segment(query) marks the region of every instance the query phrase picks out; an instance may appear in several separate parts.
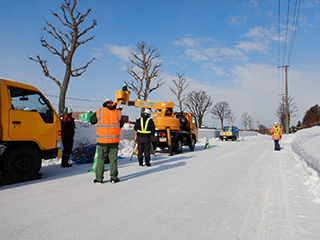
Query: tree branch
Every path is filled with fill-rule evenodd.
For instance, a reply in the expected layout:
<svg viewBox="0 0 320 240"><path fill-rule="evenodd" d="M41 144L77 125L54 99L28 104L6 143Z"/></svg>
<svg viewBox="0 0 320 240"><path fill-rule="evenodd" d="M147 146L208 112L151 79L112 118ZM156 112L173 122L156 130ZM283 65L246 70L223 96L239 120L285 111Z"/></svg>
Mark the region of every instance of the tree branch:
<svg viewBox="0 0 320 240"><path fill-rule="evenodd" d="M57 79L50 75L47 65L47 60L42 60L38 54L37 59L35 59L31 57L29 59L37 62L40 63L41 66L43 70L44 75L49 78L53 80L59 87L60 88L61 88L61 84Z"/></svg>
<svg viewBox="0 0 320 240"><path fill-rule="evenodd" d="M80 76L85 72L87 68L95 59L96 58L92 58L91 61L88 62L85 66L72 70L71 76L76 77Z"/></svg>

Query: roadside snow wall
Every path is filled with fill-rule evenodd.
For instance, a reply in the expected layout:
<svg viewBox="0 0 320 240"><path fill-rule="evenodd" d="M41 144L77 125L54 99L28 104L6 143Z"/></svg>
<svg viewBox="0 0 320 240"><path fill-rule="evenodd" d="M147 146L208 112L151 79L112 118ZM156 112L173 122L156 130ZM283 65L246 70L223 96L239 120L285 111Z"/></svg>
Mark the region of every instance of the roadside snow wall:
<svg viewBox="0 0 320 240"><path fill-rule="evenodd" d="M294 134L294 138L292 139L291 144L292 149L296 154L300 156L302 160L306 162L307 165L317 171L318 175L320 175L320 150L319 146L320 138L320 127L316 126L318 127L314 127L307 129L305 129Z"/></svg>

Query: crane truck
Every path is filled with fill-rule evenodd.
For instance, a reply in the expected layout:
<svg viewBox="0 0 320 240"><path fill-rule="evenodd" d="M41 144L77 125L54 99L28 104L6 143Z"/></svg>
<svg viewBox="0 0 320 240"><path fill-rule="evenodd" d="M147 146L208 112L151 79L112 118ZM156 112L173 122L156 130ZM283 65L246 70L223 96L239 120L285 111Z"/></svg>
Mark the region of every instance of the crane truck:
<svg viewBox="0 0 320 240"><path fill-rule="evenodd" d="M173 112L174 103L172 102L147 101L136 99L133 101L129 101L130 93L131 92L127 91L120 90L115 92L115 103L120 104L142 108L147 108L152 110L152 114L156 129L154 136L151 137L151 141L155 150L157 146L158 147L163 150L163 149L168 148L171 156L175 153L182 153L183 149L183 146L188 146L190 150L194 150L196 142L198 141L198 128L196 118L194 114L187 112Z"/></svg>
<svg viewBox="0 0 320 240"><path fill-rule="evenodd" d="M39 172L42 164L42 159L49 159L61 156L61 123L59 117L50 103L38 89L29 85L14 81L0 78L0 171L3 177L13 182L20 182L35 179Z"/></svg>

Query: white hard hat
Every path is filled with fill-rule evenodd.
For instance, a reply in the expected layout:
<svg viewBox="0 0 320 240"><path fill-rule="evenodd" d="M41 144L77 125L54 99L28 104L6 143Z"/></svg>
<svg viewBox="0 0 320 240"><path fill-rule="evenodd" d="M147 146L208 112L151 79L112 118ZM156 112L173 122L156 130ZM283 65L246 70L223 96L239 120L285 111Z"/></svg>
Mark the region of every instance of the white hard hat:
<svg viewBox="0 0 320 240"><path fill-rule="evenodd" d="M108 98L104 100L104 103L112 103L112 100Z"/></svg>
<svg viewBox="0 0 320 240"><path fill-rule="evenodd" d="M277 125L277 122L274 122L274 125Z"/></svg>
<svg viewBox="0 0 320 240"><path fill-rule="evenodd" d="M69 107L67 108L68 114L73 113L73 112L72 108Z"/></svg>
<svg viewBox="0 0 320 240"><path fill-rule="evenodd" d="M151 110L149 109L145 109L144 113L150 115L151 115Z"/></svg>

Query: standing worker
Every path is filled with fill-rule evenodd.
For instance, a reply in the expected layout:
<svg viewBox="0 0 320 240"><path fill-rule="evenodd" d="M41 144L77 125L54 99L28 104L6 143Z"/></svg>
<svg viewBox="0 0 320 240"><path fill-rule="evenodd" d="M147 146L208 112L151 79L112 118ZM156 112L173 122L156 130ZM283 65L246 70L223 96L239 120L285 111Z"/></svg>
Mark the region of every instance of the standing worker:
<svg viewBox="0 0 320 240"><path fill-rule="evenodd" d="M125 82L122 88L122 91L128 91L127 84Z"/></svg>
<svg viewBox="0 0 320 240"><path fill-rule="evenodd" d="M63 152L61 165L63 168L68 167L72 167L72 165L68 163L72 149L73 145L75 130L75 124L73 116L72 118L72 113L73 113L72 109L68 107L67 110L67 116L65 120L62 116L61 119L62 136Z"/></svg>
<svg viewBox="0 0 320 240"><path fill-rule="evenodd" d="M138 154L139 166L143 166L143 154L144 152L146 166L149 167L151 166L150 161L150 152L151 136L154 135L155 129L155 125L152 119L150 118L151 112L149 109L146 109L143 114L141 118L137 119L135 124L134 129L137 133L138 150Z"/></svg>
<svg viewBox="0 0 320 240"><path fill-rule="evenodd" d="M120 181L118 177L117 160L118 149L120 138L120 130L123 126L124 122L122 118L122 112L116 109L117 104L112 102L110 99L106 99L103 104L102 108L96 111L96 112L90 119L90 124L97 124L96 128L97 140L98 153L96 169L96 178L94 179L94 183L103 183L104 175L104 166L107 156L108 156L110 163L110 183L116 183Z"/></svg>
<svg viewBox="0 0 320 240"><path fill-rule="evenodd" d="M280 148L279 141L282 137L282 130L277 124L277 123L276 121L270 130L271 135L272 133L272 139L274 140L275 146L274 150L276 151L280 151Z"/></svg>

